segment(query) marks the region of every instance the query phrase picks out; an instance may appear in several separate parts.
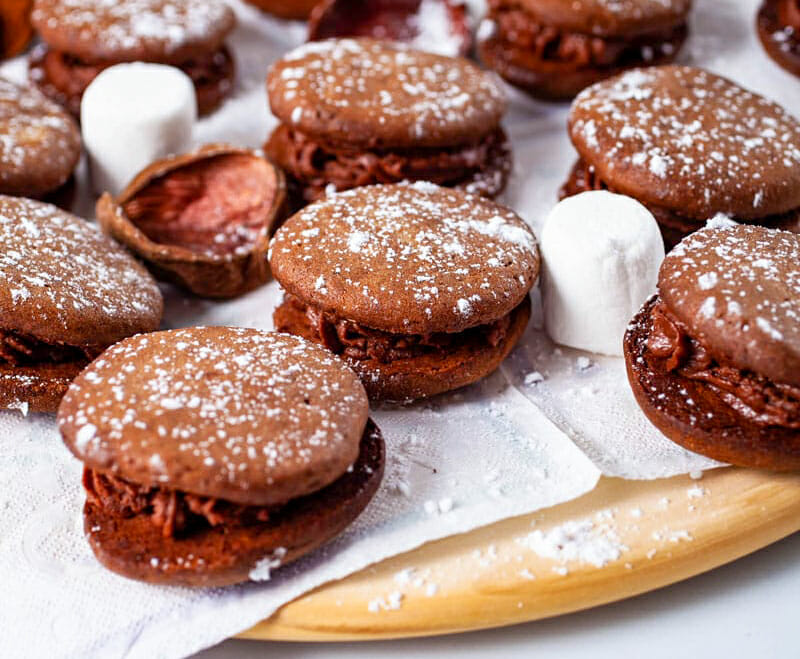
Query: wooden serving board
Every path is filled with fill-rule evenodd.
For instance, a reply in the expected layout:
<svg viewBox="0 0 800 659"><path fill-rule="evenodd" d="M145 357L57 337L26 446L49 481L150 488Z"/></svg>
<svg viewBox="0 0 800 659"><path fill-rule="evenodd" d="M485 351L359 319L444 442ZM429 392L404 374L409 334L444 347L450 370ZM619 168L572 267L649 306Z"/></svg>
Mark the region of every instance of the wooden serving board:
<svg viewBox="0 0 800 659"><path fill-rule="evenodd" d="M384 639L450 633L520 623L580 610L653 590L715 568L768 545L800 529L800 477L729 468L708 472L698 481L685 476L656 481L631 481L603 478L594 491L574 501L429 544L322 587L285 606L271 617L240 636L249 639L308 641L342 641ZM601 567L578 561L565 562L541 556L521 540L538 528L545 535L571 520L588 520L598 534L610 530L618 537L613 546L625 545L618 558Z"/></svg>

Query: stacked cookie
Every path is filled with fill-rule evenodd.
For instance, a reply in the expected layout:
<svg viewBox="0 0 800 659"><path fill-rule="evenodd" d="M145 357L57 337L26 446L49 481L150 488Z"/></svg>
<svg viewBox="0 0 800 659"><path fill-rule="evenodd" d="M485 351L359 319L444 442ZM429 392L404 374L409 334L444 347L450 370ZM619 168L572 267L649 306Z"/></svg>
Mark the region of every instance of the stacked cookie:
<svg viewBox="0 0 800 659"><path fill-rule="evenodd" d="M585 87L633 67L669 63L676 57L687 36L687 17L691 4L691 0L490 0L489 17L480 30L479 49L483 61L510 82L535 96L555 100L571 98Z"/></svg>
<svg viewBox="0 0 800 659"><path fill-rule="evenodd" d="M59 410L58 423L66 445L85 465L83 481L88 496L84 509L85 530L95 554L106 567L125 576L154 583L213 586L270 578L271 570L297 559L336 535L358 516L377 490L384 468L384 446L379 430L369 421L366 393L352 372L335 356L299 338L253 330L226 328L194 328L141 335L118 343L80 375L70 388Z"/></svg>
<svg viewBox="0 0 800 659"><path fill-rule="evenodd" d="M528 293L539 275L539 251L533 233L515 213L480 197L422 182L411 184L366 187L335 195L305 208L279 228L270 246L270 262L274 275L287 293L274 315L276 328L308 338L343 356L360 377L372 399L404 401L427 397L475 382L495 370L521 337L531 313Z"/></svg>
<svg viewBox="0 0 800 659"><path fill-rule="evenodd" d="M693 233L665 258L659 275L658 296L648 301L633 320L625 337L625 353L631 387L645 414L667 437L691 450L737 465L778 470L800 469L800 247L800 237L792 233L730 223Z"/></svg>
<svg viewBox="0 0 800 659"><path fill-rule="evenodd" d="M307 44L287 54L270 69L267 85L271 110L282 122L264 147L268 155L285 170L299 205L319 199L328 191L341 191L364 185L393 183L409 180L426 180L495 198L505 188L511 165L510 151L500 121L506 109L506 99L498 80L464 59L448 58L370 39L339 39Z"/></svg>
<svg viewBox="0 0 800 659"><path fill-rule="evenodd" d="M141 61L172 65L183 70L194 82L200 115L214 110L233 88L234 63L224 41L235 25L235 16L224 0L126 0L122 2L108 2L104 0L36 0L31 19L45 44L34 52L30 62L30 78L49 96L63 105L77 117L80 113L80 103L83 93L94 78L103 70L117 63Z"/></svg>
<svg viewBox="0 0 800 659"><path fill-rule="evenodd" d="M72 379L107 347L128 336L157 329L160 323L163 307L161 294L149 274L122 249L85 221L47 204L25 199L0 196L0 309L0 407L35 411L54 412Z"/></svg>

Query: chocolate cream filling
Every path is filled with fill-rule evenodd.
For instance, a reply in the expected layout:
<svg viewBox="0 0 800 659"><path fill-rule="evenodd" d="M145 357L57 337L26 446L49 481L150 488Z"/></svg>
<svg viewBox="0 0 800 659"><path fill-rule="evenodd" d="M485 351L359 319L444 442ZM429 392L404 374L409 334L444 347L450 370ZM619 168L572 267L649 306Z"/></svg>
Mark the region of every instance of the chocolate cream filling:
<svg viewBox="0 0 800 659"><path fill-rule="evenodd" d="M164 538L174 537L211 527L222 526L233 527L248 526L268 521L271 513L279 507L246 506L211 497L205 497L174 490L136 484L112 475L84 468L82 482L89 502L116 515L129 518L138 515L146 515L154 525L160 529Z"/></svg>
<svg viewBox="0 0 800 659"><path fill-rule="evenodd" d="M410 180L424 180L446 186L457 185L490 168L500 152L506 149L507 139L502 129L495 130L474 143L449 147L400 149L392 150L364 150L338 145L327 144L282 124L273 133L265 149L272 159L293 179L301 183L305 200L310 202L324 196L327 187L332 184L338 192L371 184L387 184Z"/></svg>
<svg viewBox="0 0 800 659"><path fill-rule="evenodd" d="M83 362L87 364L102 352L102 347L87 347L81 348L73 346L45 343L33 337L7 330L0 330L0 364L12 366L28 366L46 363L60 363Z"/></svg>
<svg viewBox="0 0 800 659"><path fill-rule="evenodd" d="M106 61L89 62L62 52L42 46L34 50L30 63L33 79L42 87L45 92L64 106L75 115L79 115L82 95L91 82L104 70L120 62ZM204 114L212 110L231 87L234 70L232 57L226 46L219 50L190 60L170 64L182 70L192 81L196 89L199 112Z"/></svg>
<svg viewBox="0 0 800 659"><path fill-rule="evenodd" d="M720 400L753 423L762 426L775 426L792 429L800 429L800 387L773 382L755 373L739 369L714 354L703 341L691 336L684 325L659 301L653 307L651 313L651 329L647 341L645 360L653 370L670 372L690 380L702 382L718 396Z"/></svg>
<svg viewBox="0 0 800 659"><path fill-rule="evenodd" d="M687 29L685 24L670 28L627 37L605 38L594 35L565 31L557 27L540 23L527 9L515 2L499 2L492 10L491 17L497 25L497 35L513 53L511 58L519 65L534 69L544 63L559 63L572 70L591 68L612 68L632 66L670 56L678 51L686 37Z"/></svg>
<svg viewBox="0 0 800 659"><path fill-rule="evenodd" d="M661 227L667 247L671 248L685 236L705 226L706 221L682 215L667 208L648 203L642 202L654 216ZM599 177L594 168L586 163L583 159L579 159L574 166L567 181L561 189L560 194L561 199L587 191L600 190L608 190L612 192L618 192ZM731 218L736 221L744 223L753 223L779 229L800 233L800 208L782 214L772 215L756 220L744 220L737 218Z"/></svg>
<svg viewBox="0 0 800 659"><path fill-rule="evenodd" d="M472 328L460 333L396 334L372 329L306 304L290 294L286 294L284 303L305 316L316 341L335 353L357 360L373 360L383 363L412 358L431 353L447 353L465 344L474 343L495 347L504 340L511 322L511 313L492 323ZM279 332L286 328L278 327Z"/></svg>

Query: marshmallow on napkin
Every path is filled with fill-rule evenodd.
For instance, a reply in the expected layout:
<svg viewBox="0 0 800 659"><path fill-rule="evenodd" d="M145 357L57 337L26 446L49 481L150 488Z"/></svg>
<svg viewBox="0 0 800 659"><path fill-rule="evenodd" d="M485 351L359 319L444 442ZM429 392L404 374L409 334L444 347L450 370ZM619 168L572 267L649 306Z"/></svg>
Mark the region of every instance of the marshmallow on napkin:
<svg viewBox="0 0 800 659"><path fill-rule="evenodd" d="M550 212L540 238L543 263L542 290L545 330L556 343L592 352L621 356L624 331L630 320L656 288L659 268L665 254L662 238L656 220L644 206L632 198L604 191L590 191L563 200Z"/></svg>

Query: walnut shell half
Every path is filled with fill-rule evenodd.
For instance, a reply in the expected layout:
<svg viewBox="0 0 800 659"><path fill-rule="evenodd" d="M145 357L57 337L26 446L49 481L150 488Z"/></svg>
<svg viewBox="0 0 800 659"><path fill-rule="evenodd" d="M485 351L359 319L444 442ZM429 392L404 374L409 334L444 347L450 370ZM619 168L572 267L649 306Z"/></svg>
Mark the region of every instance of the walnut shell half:
<svg viewBox="0 0 800 659"><path fill-rule="evenodd" d="M158 278L175 283L200 297L227 298L238 296L267 282L270 276L267 258L269 237L288 213L286 184L283 172L259 152L222 144L203 146L194 152L157 161L141 171L115 200L108 192L97 201L97 219L105 231L143 260Z"/></svg>

